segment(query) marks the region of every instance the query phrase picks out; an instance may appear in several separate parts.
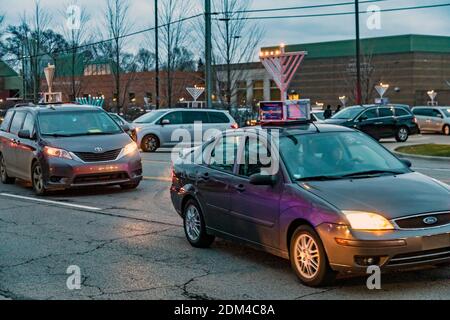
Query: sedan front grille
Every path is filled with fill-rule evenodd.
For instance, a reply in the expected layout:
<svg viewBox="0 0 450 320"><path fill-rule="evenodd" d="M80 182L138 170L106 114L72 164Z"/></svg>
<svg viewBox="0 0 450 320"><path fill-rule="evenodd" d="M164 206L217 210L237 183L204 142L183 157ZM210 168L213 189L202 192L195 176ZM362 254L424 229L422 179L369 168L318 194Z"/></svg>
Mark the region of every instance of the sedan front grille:
<svg viewBox="0 0 450 320"><path fill-rule="evenodd" d="M114 149L116 150L112 150L101 153L81 152L74 152L74 154L80 158L82 160L86 162L96 162L111 161L116 160L121 151L121 149Z"/></svg>
<svg viewBox="0 0 450 320"><path fill-rule="evenodd" d="M437 260L449 258L450 260L450 247L443 248L430 250L428 250L404 254L400 254L395 256L389 261L387 265L390 266L406 265L410 264L431 262Z"/></svg>
<svg viewBox="0 0 450 320"><path fill-rule="evenodd" d="M450 212L440 212L436 213L432 213L397 219L394 220L398 227L402 229L419 229L426 228L437 227L445 225L450 224ZM434 222L432 223L426 223L427 220Z"/></svg>

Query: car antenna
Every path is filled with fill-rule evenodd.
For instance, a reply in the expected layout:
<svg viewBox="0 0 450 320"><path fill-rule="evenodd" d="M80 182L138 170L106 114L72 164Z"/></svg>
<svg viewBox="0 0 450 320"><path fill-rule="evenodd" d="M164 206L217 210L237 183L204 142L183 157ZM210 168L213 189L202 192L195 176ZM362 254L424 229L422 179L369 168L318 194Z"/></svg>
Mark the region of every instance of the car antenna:
<svg viewBox="0 0 450 320"><path fill-rule="evenodd" d="M316 129L317 133L320 133L320 131L317 125L312 121L310 122Z"/></svg>

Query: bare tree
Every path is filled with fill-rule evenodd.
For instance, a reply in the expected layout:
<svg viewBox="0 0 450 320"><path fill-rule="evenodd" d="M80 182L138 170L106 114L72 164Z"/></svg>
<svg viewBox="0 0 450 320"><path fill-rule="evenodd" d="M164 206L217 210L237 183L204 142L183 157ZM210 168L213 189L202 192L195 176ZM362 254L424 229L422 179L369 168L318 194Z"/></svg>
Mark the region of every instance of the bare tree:
<svg viewBox="0 0 450 320"><path fill-rule="evenodd" d="M159 15L159 19L161 22L161 43L163 47L163 53L165 56L164 67L166 71L167 82L167 95L168 107L172 106L173 94L173 72L176 67L176 63L182 50L187 46L191 35L189 26L179 20L190 15L193 9L193 3L189 0L164 0L160 9Z"/></svg>
<svg viewBox="0 0 450 320"><path fill-rule="evenodd" d="M120 66L121 60L121 55L126 39L124 36L128 34L133 28L129 14L130 5L128 0L106 0L107 8L106 7L105 25L107 29L107 37L112 39L111 48L113 55L113 73L116 89L116 104L117 112L119 112L124 103L124 99L121 99L121 89L120 76L121 70ZM126 92L124 92L123 97L126 97Z"/></svg>
<svg viewBox="0 0 450 320"><path fill-rule="evenodd" d="M70 48L70 65L69 65L71 81L70 88L70 93L69 95L71 100L75 100L75 97L78 96L81 90L81 82L79 81L77 86L76 77L77 73L76 70L78 65L82 65L85 60L79 49L80 45L84 44L88 38L88 25L90 18L90 16L85 7L80 7L77 0L70 0L65 3L64 8L60 13L66 23L64 23L61 31L65 38Z"/></svg>

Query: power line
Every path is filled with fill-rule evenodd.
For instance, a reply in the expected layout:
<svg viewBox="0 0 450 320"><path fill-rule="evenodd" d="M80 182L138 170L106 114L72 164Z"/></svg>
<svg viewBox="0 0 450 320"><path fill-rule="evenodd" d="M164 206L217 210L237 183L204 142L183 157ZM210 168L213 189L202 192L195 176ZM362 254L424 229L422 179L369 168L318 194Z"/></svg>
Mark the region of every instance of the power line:
<svg viewBox="0 0 450 320"><path fill-rule="evenodd" d="M156 29L155 27L151 27L146 29L141 30L111 38L90 43L81 45L67 49L54 51L52 54L58 54L67 52L72 51L75 49L80 49L105 43L112 41L116 39L121 39L133 36L147 32L152 31ZM198 14L180 19L169 23L163 24L158 26L158 28L162 28L173 24L180 23L197 18L204 15L202 14ZM8 62L19 61L48 55L50 53L42 53L33 55L17 58L12 59L2 60L4 62Z"/></svg>
<svg viewBox="0 0 450 320"><path fill-rule="evenodd" d="M272 16L266 16L248 17L234 18L230 18L230 20L254 20L277 19L301 18L322 17L330 16L351 15L355 15L355 10L350 12L325 13L316 14L296 15ZM433 8L450 6L450 3L446 3L442 4L438 4L423 6L406 7L386 9L381 9L376 12L387 12L404 11L409 10L426 9ZM359 11L360 14L369 13L366 11Z"/></svg>

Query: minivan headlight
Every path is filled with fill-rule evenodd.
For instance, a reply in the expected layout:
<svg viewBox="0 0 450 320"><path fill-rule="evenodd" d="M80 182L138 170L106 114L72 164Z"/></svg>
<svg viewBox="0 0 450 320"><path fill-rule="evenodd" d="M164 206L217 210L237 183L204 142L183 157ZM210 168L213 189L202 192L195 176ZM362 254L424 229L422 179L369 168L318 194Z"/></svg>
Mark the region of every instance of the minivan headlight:
<svg viewBox="0 0 450 320"><path fill-rule="evenodd" d="M137 144L134 142L132 142L130 143L124 147L123 152L123 154L124 156L133 154L134 153L138 152Z"/></svg>
<svg viewBox="0 0 450 320"><path fill-rule="evenodd" d="M394 228L391 222L382 216L378 214L369 212L359 211L342 211L346 217L350 224L352 229L359 230L393 230Z"/></svg>
<svg viewBox="0 0 450 320"><path fill-rule="evenodd" d="M45 154L50 157L62 158L69 159L73 159L69 152L63 149L56 148L47 146L44 149Z"/></svg>

